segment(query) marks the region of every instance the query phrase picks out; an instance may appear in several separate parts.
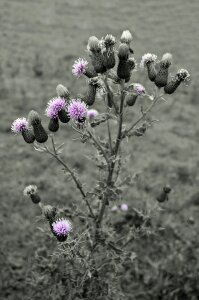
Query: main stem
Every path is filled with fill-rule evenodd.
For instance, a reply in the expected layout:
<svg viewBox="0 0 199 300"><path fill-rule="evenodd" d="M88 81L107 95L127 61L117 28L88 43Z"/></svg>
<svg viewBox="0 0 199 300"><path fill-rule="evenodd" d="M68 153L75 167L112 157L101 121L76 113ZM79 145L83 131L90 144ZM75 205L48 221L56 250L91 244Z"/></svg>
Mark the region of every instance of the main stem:
<svg viewBox="0 0 199 300"><path fill-rule="evenodd" d="M107 190L112 184L112 179L116 161L117 156L121 140L122 140L122 133L123 115L123 111L125 95L124 88L124 82L122 82L121 85L121 99L120 103L119 120L118 132L117 135L116 142L115 146L113 150L114 156L114 160L112 160L110 164L110 168L108 170L108 174L106 184L107 188L105 192L101 207L98 218L96 224L98 229L100 226L105 212L107 201L108 195Z"/></svg>

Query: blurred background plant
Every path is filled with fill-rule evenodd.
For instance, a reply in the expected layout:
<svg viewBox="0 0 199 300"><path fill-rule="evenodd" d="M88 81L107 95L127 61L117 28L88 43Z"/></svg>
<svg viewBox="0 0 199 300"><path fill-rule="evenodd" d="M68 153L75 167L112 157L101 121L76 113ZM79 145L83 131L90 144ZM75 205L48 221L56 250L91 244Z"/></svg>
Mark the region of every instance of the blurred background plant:
<svg viewBox="0 0 199 300"><path fill-rule="evenodd" d="M198 219L198 127L198 87L194 79L198 74L197 60L199 47L195 37L198 15L198 1L182 5L182 1L167 1L163 3L154 0L145 3L110 1L97 4L90 1L67 3L63 1L47 3L43 1L36 3L21 1L1 1L2 54L1 65L1 131L2 135L1 154L2 170L1 175L1 220L2 224L1 269L2 286L0 292L3 299L64 299L66 283L60 281L59 274L56 270L60 262L48 263L56 245L51 243L49 238L36 230L35 217L41 212L24 201L21 195L25 185L36 184L43 195L45 203L54 204L55 202L61 207L67 204L71 208L76 195L71 181L67 182L67 194L64 188L66 184L65 179L60 180L60 169L54 162L48 163L50 159L32 152L32 148L24 147L23 140L17 139L13 142L13 137L9 136L10 125L15 117L25 115L31 110L44 111L47 102L54 94L55 86L61 82L71 88L74 95L78 89L83 94L87 91L81 79L77 80L71 75L72 64L77 57L84 57L88 35L104 36L108 32L118 36L124 26L124 14L126 18L126 27L132 31L135 41L133 48L137 62L146 52L156 53L160 58L165 51L171 52L175 59L175 68L186 66L192 75L193 80L189 89L181 87L161 109L161 113L155 112L161 122L151 130L147 131L144 139L134 139L132 147L130 142L125 145L126 154L132 148L128 167L140 175L134 185L125 191L125 202L141 211L148 211L148 207L153 207L157 196L165 183L170 183L173 189L169 201L160 205L166 210L157 221L158 227L165 227L164 233L157 234L152 238L135 239L132 250L136 255L132 266L124 279L124 288L129 299L190 299L197 299L198 253L197 233ZM73 168L78 168L83 181L94 176L93 165L87 163L83 156L90 154L85 150L79 151L78 142L69 142L63 154L70 159ZM140 82L147 87L147 73L135 73L133 82ZM59 141L72 139L72 131L61 129ZM136 117L140 111L140 106L135 106L132 113L132 118ZM35 69L40 69L40 76L36 75ZM39 60L43 66L36 68ZM49 168L54 169L53 173L49 174ZM171 73L175 74L176 69L171 69ZM176 44L176 36L181 40ZM25 295L24 286L28 282ZM48 121L44 119L44 127ZM35 250L39 253L35 258Z"/></svg>

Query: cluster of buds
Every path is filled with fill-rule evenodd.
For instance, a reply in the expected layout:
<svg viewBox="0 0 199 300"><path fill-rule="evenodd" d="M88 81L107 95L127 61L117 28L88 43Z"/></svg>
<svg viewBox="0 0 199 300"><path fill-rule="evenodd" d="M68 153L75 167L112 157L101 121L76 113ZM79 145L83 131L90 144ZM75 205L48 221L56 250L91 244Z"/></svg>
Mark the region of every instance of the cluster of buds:
<svg viewBox="0 0 199 300"><path fill-rule="evenodd" d="M161 192L157 197L157 201L161 203L169 200L169 196L168 196L171 191L171 187L169 185L165 185L167 186L164 186Z"/></svg>
<svg viewBox="0 0 199 300"><path fill-rule="evenodd" d="M19 118L14 121L11 127L12 132L16 133L17 134L21 133L26 143L32 143L36 140L39 143L43 143L47 141L48 137L48 136L41 122L41 119L38 113L37 112L32 110L30 112L28 116L28 120L25 118Z"/></svg>
<svg viewBox="0 0 199 300"><path fill-rule="evenodd" d="M178 86L183 82L187 82L190 80L190 76L189 72L185 69L180 69L172 79L171 81L168 81L169 75L169 67L171 66L172 62L172 55L169 53L165 53L162 57L159 63L159 70L156 69L158 64L157 61L157 56L154 54L148 53L144 55L143 56L140 65L141 69L146 68L147 70L149 79L159 88L164 88L164 92L167 94L171 94L174 93Z"/></svg>
<svg viewBox="0 0 199 300"><path fill-rule="evenodd" d="M83 123L86 119L90 120L94 118L97 114L88 113L88 109L87 104L90 105L94 103L97 89L101 87L101 82L98 77L94 77L89 80L88 89L87 95L83 101L79 99L71 99L70 93L66 87L60 84L56 88L57 96L49 101L46 108L45 113L49 119L48 130L54 133L58 131L59 127L59 122L67 123L71 120L77 123ZM21 133L25 141L30 144L35 141L39 143L45 143L48 139L48 135L44 127L43 127L41 118L36 111L33 110L28 113L28 118L19 118L14 121L11 126L11 131L17 134Z"/></svg>

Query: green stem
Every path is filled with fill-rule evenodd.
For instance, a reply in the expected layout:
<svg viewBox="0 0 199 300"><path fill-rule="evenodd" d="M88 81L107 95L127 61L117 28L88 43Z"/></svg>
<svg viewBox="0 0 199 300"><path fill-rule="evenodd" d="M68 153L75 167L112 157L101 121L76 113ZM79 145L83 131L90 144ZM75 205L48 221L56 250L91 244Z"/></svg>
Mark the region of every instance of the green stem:
<svg viewBox="0 0 199 300"><path fill-rule="evenodd" d="M68 166L58 155L56 151L56 150L53 137L51 137L53 146L54 154L52 151L51 152L47 146L46 147L46 151L52 156L64 167L67 172L69 172L71 176L77 187L81 193L84 200L92 217L95 218L95 216L89 203L86 197L86 194L83 189L82 185L78 179L75 174Z"/></svg>
<svg viewBox="0 0 199 300"><path fill-rule="evenodd" d="M118 132L117 136L116 143L114 150L115 160L111 162L108 172L107 180L106 184L107 188L111 186L112 182L112 179L115 165L116 159L118 152L121 140L122 134L123 113L124 101L125 96L124 87L124 82L122 82L121 85L121 99L120 103L119 122ZM101 207L96 224L98 229L100 226L105 212L107 201L107 192L105 192L104 198L103 198Z"/></svg>
<svg viewBox="0 0 199 300"><path fill-rule="evenodd" d="M135 123L132 124L129 129L126 130L122 137L123 139L125 136L129 136L128 135L132 129L134 129L137 124L146 117L146 115L150 112L157 102L162 96L161 94L160 96L156 96L152 102L147 109L143 112L142 113L142 114Z"/></svg>

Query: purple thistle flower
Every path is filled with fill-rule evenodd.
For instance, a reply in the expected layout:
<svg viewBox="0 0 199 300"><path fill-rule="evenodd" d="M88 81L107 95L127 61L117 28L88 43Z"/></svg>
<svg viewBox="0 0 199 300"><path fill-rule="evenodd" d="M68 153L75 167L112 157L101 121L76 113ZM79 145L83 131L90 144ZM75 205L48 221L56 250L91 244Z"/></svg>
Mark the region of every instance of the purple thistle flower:
<svg viewBox="0 0 199 300"><path fill-rule="evenodd" d="M73 75L77 77L81 76L81 75L85 74L87 67L88 63L85 59L81 58L79 58L79 59L75 61L72 68L73 68L72 71Z"/></svg>
<svg viewBox="0 0 199 300"><path fill-rule="evenodd" d="M146 91L145 90L144 86L143 86L140 84L135 84L134 87L134 91L137 95L141 95L145 94Z"/></svg>
<svg viewBox="0 0 199 300"><path fill-rule="evenodd" d="M11 131L15 133L19 133L23 132L23 131L28 129L28 122L26 118L19 118L17 119L13 122L11 127Z"/></svg>
<svg viewBox="0 0 199 300"><path fill-rule="evenodd" d="M55 118L54 119L58 118L58 113L65 108L65 99L60 97L56 98L54 98L49 101L46 109L46 115L51 118Z"/></svg>
<svg viewBox="0 0 199 300"><path fill-rule="evenodd" d="M67 107L69 117L72 119L76 121L82 120L85 116L87 112L87 105L85 103L78 99L73 99Z"/></svg>
<svg viewBox="0 0 199 300"><path fill-rule="evenodd" d="M124 203L120 205L120 209L125 212L128 211L128 205Z"/></svg>
<svg viewBox="0 0 199 300"><path fill-rule="evenodd" d="M98 111L94 109L91 109L87 111L87 116L89 119L93 119L94 118L98 115Z"/></svg>
<svg viewBox="0 0 199 300"><path fill-rule="evenodd" d="M68 235L72 230L72 226L71 222L66 219L62 218L60 219L59 219L52 223L52 228L55 234L61 237L64 237Z"/></svg>

